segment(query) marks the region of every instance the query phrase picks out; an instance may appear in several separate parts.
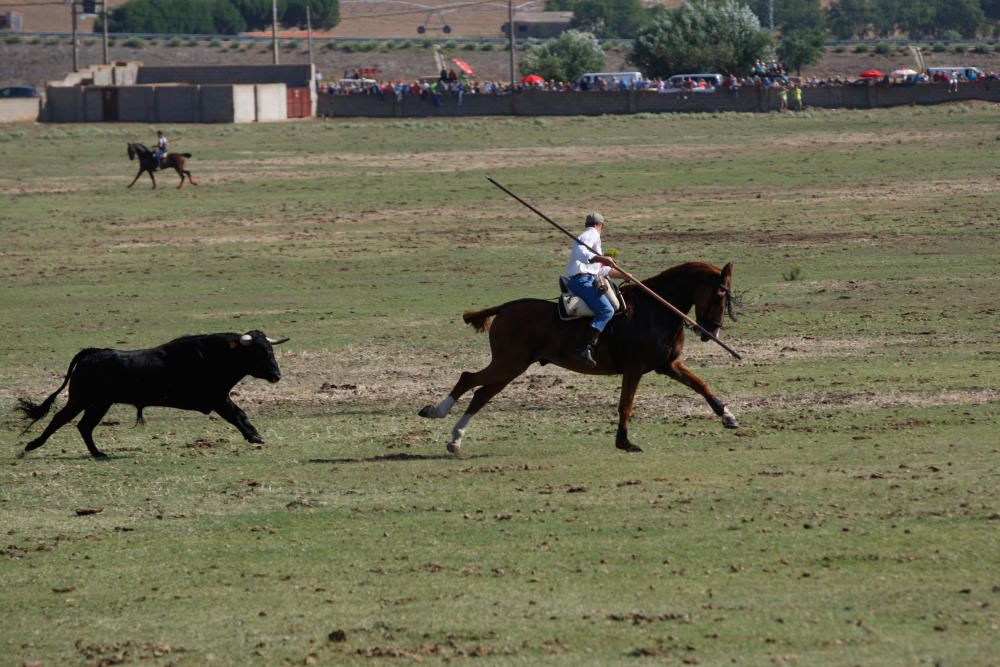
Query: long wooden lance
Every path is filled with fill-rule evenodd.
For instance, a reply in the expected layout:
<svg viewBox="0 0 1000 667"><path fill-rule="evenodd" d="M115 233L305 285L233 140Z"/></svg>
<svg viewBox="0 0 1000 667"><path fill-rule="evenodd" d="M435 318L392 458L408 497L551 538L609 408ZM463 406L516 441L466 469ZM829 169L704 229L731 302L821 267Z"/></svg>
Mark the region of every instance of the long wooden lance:
<svg viewBox="0 0 1000 667"><path fill-rule="evenodd" d="M626 271L611 258L609 257L610 266L623 274L628 281L634 284L654 299L666 307L679 317L694 330L717 343L737 359L742 359L741 355L734 350L712 333L703 327L679 309L674 306L642 282ZM580 241L577 236L568 231L532 205L492 178L487 176L488 181L533 212L541 218L595 255L601 255L594 248Z"/></svg>

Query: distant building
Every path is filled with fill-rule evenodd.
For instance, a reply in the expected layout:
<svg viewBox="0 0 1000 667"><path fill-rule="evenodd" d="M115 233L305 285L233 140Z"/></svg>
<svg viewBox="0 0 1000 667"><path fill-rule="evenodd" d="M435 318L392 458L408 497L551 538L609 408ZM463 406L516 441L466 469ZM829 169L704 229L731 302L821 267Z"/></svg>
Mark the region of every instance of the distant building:
<svg viewBox="0 0 1000 667"><path fill-rule="evenodd" d="M538 12L515 12L514 21L516 27L515 38L547 38L556 37L569 27L573 17L573 11L542 11ZM505 36L509 35L509 25L506 21L501 27L501 33Z"/></svg>
<svg viewBox="0 0 1000 667"><path fill-rule="evenodd" d="M23 31L23 18L21 14L13 12L2 12L0 15L0 30L15 31Z"/></svg>

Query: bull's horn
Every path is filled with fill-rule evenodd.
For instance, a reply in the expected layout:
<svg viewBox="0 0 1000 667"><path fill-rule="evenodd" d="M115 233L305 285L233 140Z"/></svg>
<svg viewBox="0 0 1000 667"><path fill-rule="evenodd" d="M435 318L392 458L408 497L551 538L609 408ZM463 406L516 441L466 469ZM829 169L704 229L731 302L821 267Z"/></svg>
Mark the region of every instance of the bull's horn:
<svg viewBox="0 0 1000 667"><path fill-rule="evenodd" d="M242 346L247 346L251 345L252 341L252 336L249 334L243 334L240 338L240 342Z"/></svg>
<svg viewBox="0 0 1000 667"><path fill-rule="evenodd" d="M267 336L266 339L271 345L279 345L291 339L289 337L285 337L278 339L273 339Z"/></svg>

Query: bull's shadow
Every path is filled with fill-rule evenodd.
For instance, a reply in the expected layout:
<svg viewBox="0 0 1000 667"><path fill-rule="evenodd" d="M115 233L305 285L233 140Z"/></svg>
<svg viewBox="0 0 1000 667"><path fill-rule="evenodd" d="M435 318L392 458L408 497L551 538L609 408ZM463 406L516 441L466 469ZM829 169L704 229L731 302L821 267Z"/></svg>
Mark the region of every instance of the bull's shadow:
<svg viewBox="0 0 1000 667"><path fill-rule="evenodd" d="M454 460L455 456L448 454L419 454L399 453L397 454L386 454L364 457L325 459L316 458L307 460L308 463L315 464L350 464L392 462L423 461ZM487 457L487 454L478 454L470 456L463 456L462 460Z"/></svg>

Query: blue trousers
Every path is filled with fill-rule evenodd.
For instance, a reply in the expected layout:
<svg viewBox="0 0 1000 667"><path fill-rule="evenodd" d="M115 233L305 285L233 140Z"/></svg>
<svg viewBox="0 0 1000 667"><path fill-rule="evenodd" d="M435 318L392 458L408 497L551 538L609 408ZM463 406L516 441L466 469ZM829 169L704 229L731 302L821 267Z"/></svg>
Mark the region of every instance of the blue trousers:
<svg viewBox="0 0 1000 667"><path fill-rule="evenodd" d="M590 327L602 332L614 314L614 309L606 295L598 292L595 287L595 276L588 274L579 274L569 279L568 284L570 291L581 298L590 308L595 313Z"/></svg>

